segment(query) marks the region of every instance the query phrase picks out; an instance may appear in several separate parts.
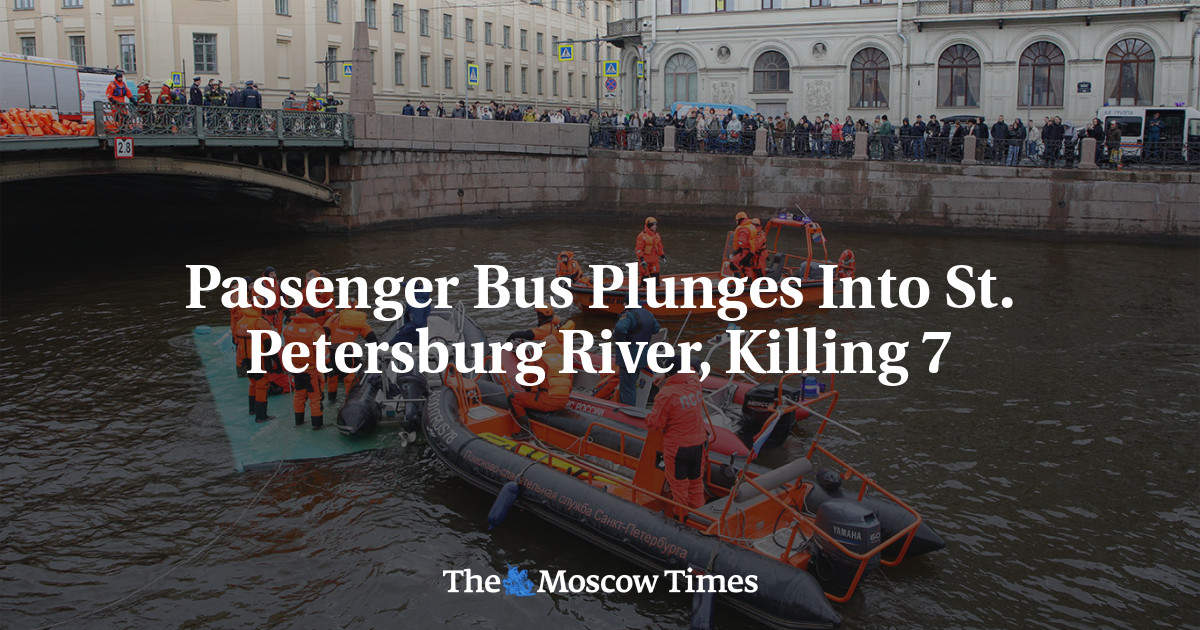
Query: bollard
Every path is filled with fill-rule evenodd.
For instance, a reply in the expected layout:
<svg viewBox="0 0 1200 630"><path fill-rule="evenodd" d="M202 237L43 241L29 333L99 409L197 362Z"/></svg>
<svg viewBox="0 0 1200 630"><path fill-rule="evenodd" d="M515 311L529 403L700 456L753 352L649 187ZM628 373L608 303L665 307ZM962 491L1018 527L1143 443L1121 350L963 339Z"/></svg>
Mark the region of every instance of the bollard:
<svg viewBox="0 0 1200 630"><path fill-rule="evenodd" d="M868 160L868 149L869 137L866 132L858 132L854 137L854 151L853 160Z"/></svg>
<svg viewBox="0 0 1200 630"><path fill-rule="evenodd" d="M970 135L963 138L963 154L962 165L974 165L978 163L975 158L978 138L972 135Z"/></svg>
<svg viewBox="0 0 1200 630"><path fill-rule="evenodd" d="M677 149L675 140L676 136L676 128L669 125L663 128L663 141L662 152L675 152Z"/></svg>
<svg viewBox="0 0 1200 630"><path fill-rule="evenodd" d="M1089 137L1085 137L1082 141L1079 168L1084 169L1094 169L1098 166L1095 161L1096 151L1096 139Z"/></svg>
<svg viewBox="0 0 1200 630"><path fill-rule="evenodd" d="M756 131L756 136L755 149L753 153L754 156L767 156L767 130L760 126Z"/></svg>

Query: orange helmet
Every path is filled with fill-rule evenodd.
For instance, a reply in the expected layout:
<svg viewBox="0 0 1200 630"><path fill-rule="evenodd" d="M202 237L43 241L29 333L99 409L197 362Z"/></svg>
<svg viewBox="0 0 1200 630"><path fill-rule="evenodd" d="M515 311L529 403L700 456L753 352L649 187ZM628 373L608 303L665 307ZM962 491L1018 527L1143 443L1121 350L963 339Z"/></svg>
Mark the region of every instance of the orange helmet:
<svg viewBox="0 0 1200 630"><path fill-rule="evenodd" d="M649 226L657 223L657 222L656 218L651 216L646 218L644 223L645 227L649 227Z"/></svg>
<svg viewBox="0 0 1200 630"><path fill-rule="evenodd" d="M748 218L748 216L745 212L741 211L739 211L735 216L735 220L739 222Z"/></svg>
<svg viewBox="0 0 1200 630"><path fill-rule="evenodd" d="M307 282L312 280L313 278L320 277L321 274L315 269L310 269L305 275L305 281Z"/></svg>
<svg viewBox="0 0 1200 630"><path fill-rule="evenodd" d="M752 220L751 218L751 223L756 226L761 227L761 220L758 218L753 218Z"/></svg>
<svg viewBox="0 0 1200 630"><path fill-rule="evenodd" d="M568 260L574 256L573 252L565 250L559 253L559 258L564 260Z"/></svg>

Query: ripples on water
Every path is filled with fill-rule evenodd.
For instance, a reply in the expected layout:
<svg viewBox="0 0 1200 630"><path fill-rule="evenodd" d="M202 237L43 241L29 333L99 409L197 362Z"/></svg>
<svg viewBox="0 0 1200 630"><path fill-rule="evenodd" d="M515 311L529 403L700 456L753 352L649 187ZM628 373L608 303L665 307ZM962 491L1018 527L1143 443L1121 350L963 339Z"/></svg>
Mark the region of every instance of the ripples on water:
<svg viewBox="0 0 1200 630"><path fill-rule="evenodd" d="M124 603L63 627L393 627L397 625L656 627L686 626L688 600L672 595L506 598L448 595L440 571L451 568L504 571L507 564L572 573L619 573L636 569L528 515L517 514L491 535L483 522L491 499L443 469L423 444L283 467L251 510L241 514L273 472L233 473L229 448L189 338L193 326L225 321L222 311L187 312L185 263L215 263L227 273L255 274L268 263L294 275L313 267L334 275L462 275L462 299L474 300L473 263L505 264L516 274L552 274L554 254L569 247L586 263L626 261L640 220L555 224L545 221L323 237L284 237L246 251L229 246L223 236L161 241L94 239L78 244L24 243L5 233L0 373L3 382L0 526L0 626L25 629L74 618L158 580ZM854 246L862 272L925 276L933 287L932 305L920 310L805 311L785 317L758 315L754 324L835 327L841 340L910 341L907 385L889 389L869 375L842 376L838 417L864 435L830 429L829 447L911 502L948 541L948 550L875 575L843 612L848 627L1176 628L1195 623L1200 537L1196 460L1200 386L1198 259L1195 249L833 232L834 246ZM941 302L946 267L960 262L994 270L999 293L1016 300L1012 310L950 310ZM723 228L664 220L670 272L712 267L724 242ZM479 313L477 319L495 338L529 324L529 315L511 309ZM923 370L933 351L918 342L926 329L954 332L937 376ZM692 321L685 336L701 341L722 327L720 323ZM724 611L720 628L745 627L744 619ZM586 315L580 323L594 331L612 320ZM796 447L767 456L773 464L801 454ZM51 247L61 255L48 262L33 254Z"/></svg>

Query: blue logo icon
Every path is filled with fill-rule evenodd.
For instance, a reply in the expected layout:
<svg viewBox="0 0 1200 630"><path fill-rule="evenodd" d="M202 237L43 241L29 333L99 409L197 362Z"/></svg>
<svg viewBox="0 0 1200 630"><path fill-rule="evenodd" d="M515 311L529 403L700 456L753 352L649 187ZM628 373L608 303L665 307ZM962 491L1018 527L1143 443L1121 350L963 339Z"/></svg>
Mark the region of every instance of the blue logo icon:
<svg viewBox="0 0 1200 630"><path fill-rule="evenodd" d="M507 578L501 583L508 595L519 597L527 597L532 596L536 593L534 583L528 578L527 571L521 569L509 564Z"/></svg>

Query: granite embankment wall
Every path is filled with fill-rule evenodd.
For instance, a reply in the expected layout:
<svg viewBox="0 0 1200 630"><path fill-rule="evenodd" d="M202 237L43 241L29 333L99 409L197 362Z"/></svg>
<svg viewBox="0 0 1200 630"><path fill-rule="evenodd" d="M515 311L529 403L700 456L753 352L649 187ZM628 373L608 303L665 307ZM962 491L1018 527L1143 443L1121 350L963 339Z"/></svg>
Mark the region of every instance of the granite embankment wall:
<svg viewBox="0 0 1200 630"><path fill-rule="evenodd" d="M355 149L342 155L333 175L343 195L343 205L313 219L316 228L359 229L435 218L582 212L726 219L738 209L765 216L798 205L830 224L886 229L1025 232L1040 235L1200 242L1200 172L1021 168L695 154L588 150L586 126L454 120L396 116L357 116Z"/></svg>

